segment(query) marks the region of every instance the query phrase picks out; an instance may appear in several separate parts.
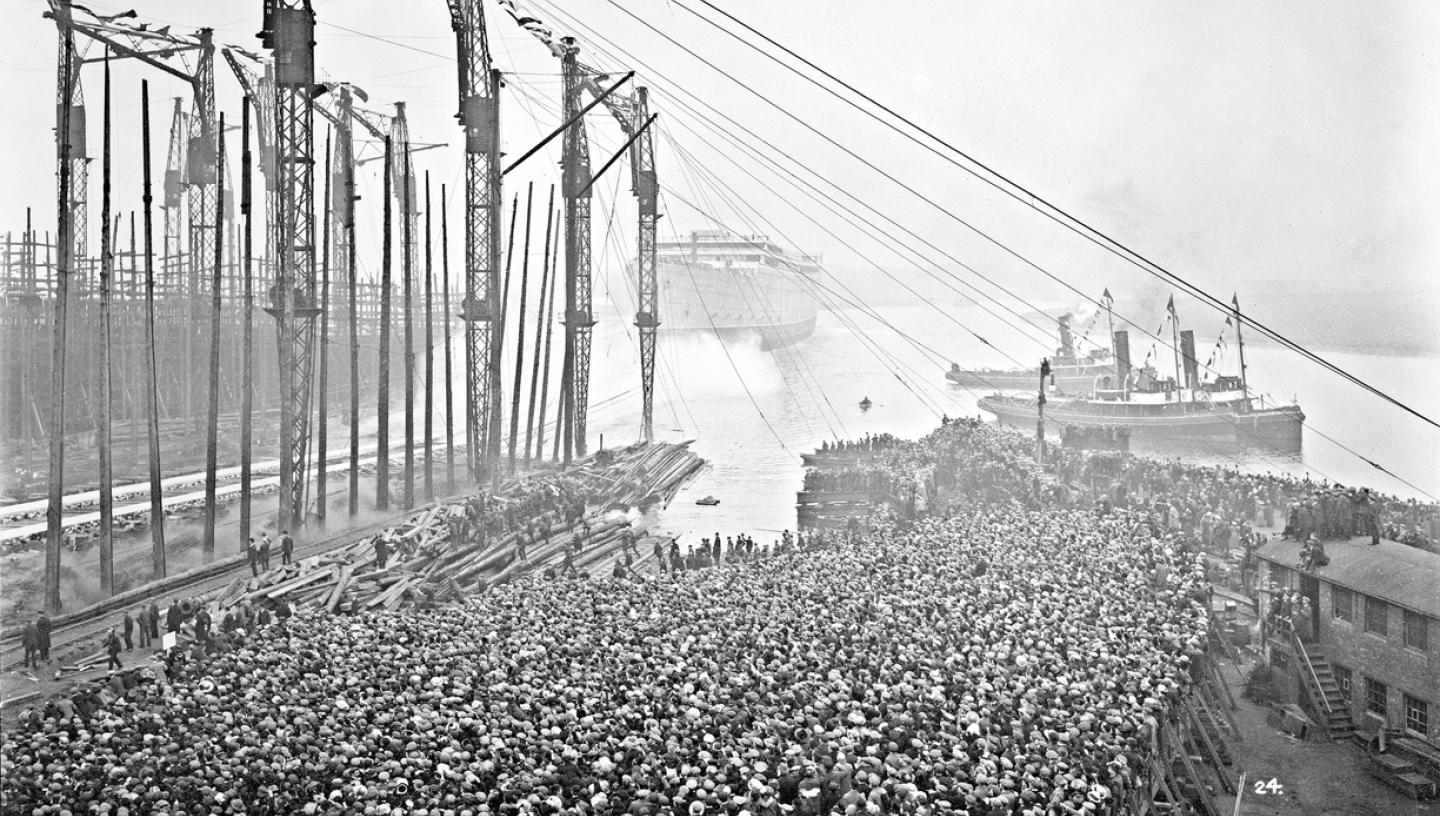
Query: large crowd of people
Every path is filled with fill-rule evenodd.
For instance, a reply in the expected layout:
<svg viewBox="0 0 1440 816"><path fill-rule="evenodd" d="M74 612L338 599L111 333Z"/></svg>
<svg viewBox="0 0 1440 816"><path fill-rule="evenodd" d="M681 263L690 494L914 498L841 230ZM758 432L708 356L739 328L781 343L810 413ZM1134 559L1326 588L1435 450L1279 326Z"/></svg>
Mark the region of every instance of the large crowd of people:
<svg viewBox="0 0 1440 816"><path fill-rule="evenodd" d="M870 534L798 536L761 558L731 540L707 569L674 569L663 576L518 582L440 609L236 622L209 649L173 652L154 680L116 690L103 705L38 709L3 735L0 792L10 809L51 814L107 802L110 812L556 814L663 816L822 814L1108 814L1138 781L1170 706L1184 695L1203 652L1207 610L1196 556L1134 512L1065 505L1021 452L1029 445L976 424L953 421L921 442L889 445L883 454L897 488L949 498L915 520L874 520Z"/></svg>

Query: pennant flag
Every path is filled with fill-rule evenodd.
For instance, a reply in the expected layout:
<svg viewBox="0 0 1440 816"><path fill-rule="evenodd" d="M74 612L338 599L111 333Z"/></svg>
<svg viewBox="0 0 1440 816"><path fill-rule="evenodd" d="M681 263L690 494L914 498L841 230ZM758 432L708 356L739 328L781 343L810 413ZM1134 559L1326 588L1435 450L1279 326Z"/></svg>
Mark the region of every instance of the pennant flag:
<svg viewBox="0 0 1440 816"><path fill-rule="evenodd" d="M1229 327L1233 325L1231 321L1230 317L1227 316L1225 320L1225 327Z"/></svg>
<svg viewBox="0 0 1440 816"><path fill-rule="evenodd" d="M1232 304L1237 314L1239 311L1238 296L1238 292L1232 294Z"/></svg>
<svg viewBox="0 0 1440 816"><path fill-rule="evenodd" d="M1107 287L1103 291L1102 299L1108 303L1113 303L1113 298Z"/></svg>
<svg viewBox="0 0 1440 816"><path fill-rule="evenodd" d="M1171 316L1175 316L1175 306L1173 297L1173 293L1169 299L1167 306L1167 310Z"/></svg>

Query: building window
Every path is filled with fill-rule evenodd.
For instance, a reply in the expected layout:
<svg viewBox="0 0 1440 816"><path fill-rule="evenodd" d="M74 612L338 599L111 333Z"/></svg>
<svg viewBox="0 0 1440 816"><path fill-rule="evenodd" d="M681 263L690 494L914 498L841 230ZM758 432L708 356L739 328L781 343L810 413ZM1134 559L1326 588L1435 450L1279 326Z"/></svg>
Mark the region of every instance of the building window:
<svg viewBox="0 0 1440 816"><path fill-rule="evenodd" d="M1404 610L1404 646L1421 651L1428 651L1428 619L1425 615L1408 610Z"/></svg>
<svg viewBox="0 0 1440 816"><path fill-rule="evenodd" d="M1332 671L1338 687L1343 695L1348 705L1352 697L1353 681L1353 676L1352 672L1349 668L1336 664L1332 664Z"/></svg>
<svg viewBox="0 0 1440 816"><path fill-rule="evenodd" d="M1428 735L1428 702L1405 694L1403 699L1405 714L1405 728L1422 736Z"/></svg>
<svg viewBox="0 0 1440 816"><path fill-rule="evenodd" d="M1365 596L1365 631L1382 636L1386 636L1388 629L1388 604L1382 600L1374 597Z"/></svg>
<svg viewBox="0 0 1440 816"><path fill-rule="evenodd" d="M1366 678L1366 710L1378 714L1383 718L1387 717L1387 700L1388 690L1385 684L1373 678Z"/></svg>
<svg viewBox="0 0 1440 816"><path fill-rule="evenodd" d="M1353 622L1354 614L1354 593L1350 590L1341 586L1332 585L1331 590L1333 617L1349 622Z"/></svg>

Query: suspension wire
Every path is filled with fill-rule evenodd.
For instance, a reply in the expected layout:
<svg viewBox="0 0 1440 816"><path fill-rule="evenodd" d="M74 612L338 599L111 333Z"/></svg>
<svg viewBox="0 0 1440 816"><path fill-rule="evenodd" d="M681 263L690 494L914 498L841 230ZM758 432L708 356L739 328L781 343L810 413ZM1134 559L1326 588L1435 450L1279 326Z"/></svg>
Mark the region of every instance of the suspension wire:
<svg viewBox="0 0 1440 816"><path fill-rule="evenodd" d="M710 176L716 186L725 190L730 194L727 196L723 193L718 192L730 205L732 210L753 229L754 225L740 210L735 204L731 203L731 199L743 201L743 197L739 196L729 185L713 173L706 170L705 172ZM754 213L757 218L765 224L766 228L770 231L780 235L783 238L781 239L794 244L794 240L789 238L785 231L780 229L766 218L757 210L752 206L747 206L747 208ZM677 154L681 154L683 160L694 162L693 158L691 158L686 150L677 142L672 137L668 139L672 149L676 150ZM685 203L695 209L703 215L718 224L719 220L707 212L697 207L689 201L685 201ZM827 303L825 299L817 295L813 292L807 292L807 294L828 308L832 308L832 304ZM843 421L840 420L838 412L836 412L827 395L825 396L826 402L830 405L832 413L835 414L837 421L840 421L843 429ZM805 284L814 284L819 282L803 276L796 276L800 280ZM919 350L919 348L912 339L907 336L902 335L911 345ZM824 227L816 222L820 228L830 234L838 240L840 239ZM842 321L842 325L845 325L843 316L837 315ZM869 309L868 305L861 308L868 309L873 313L873 309ZM918 377L923 382L928 381L923 377ZM860 336L868 338L861 331ZM940 359L944 359L944 355L938 355ZM665 132L668 138L669 134L667 129ZM847 330L852 326L846 325ZM911 369L913 375L917 373ZM821 393L824 394L823 388L821 388ZM799 211L804 215L803 211ZM897 362L899 358L895 358ZM851 294L854 294L852 290ZM942 365L942 371L944 370Z"/></svg>
<svg viewBox="0 0 1440 816"><path fill-rule="evenodd" d="M701 194L696 190L695 181L688 165L688 160L684 157L680 155L681 161L679 165L681 172L681 176L693 194L700 198ZM797 405L801 404L800 400L789 380L789 378L784 376L782 371L782 380L785 384L786 389L790 396L792 401ZM807 432L813 436L815 432L813 428L810 424L808 413L801 411L801 419L805 423ZM687 266L687 274L694 284L694 278L693 274ZM699 289L697 282L695 288L696 294L702 298ZM750 305L742 290L741 297ZM720 338L717 328L717 337L723 345L724 340ZM834 429L832 425L830 429L833 437ZM711 321L713 326L713 318Z"/></svg>
<svg viewBox="0 0 1440 816"><path fill-rule="evenodd" d="M845 300L853 307L862 311L898 334L903 339L923 355L928 351L934 358L942 361L947 360L946 356L928 345L924 345L923 351L915 338L906 333L901 331L887 320L879 316L878 312L872 307L865 303L861 297L841 281L837 278L835 278L836 283L847 291L851 297ZM816 220L807 213L791 204L792 208L804 216L818 227L843 245L855 252L863 259L875 266L877 270L895 280L894 276L890 274L867 256L850 245L832 231ZM988 341L972 331L957 320L956 323L976 337L981 342L989 345ZM715 178L717 183L730 189L728 185L712 173L711 175ZM981 375L976 378L981 379L993 388L997 386ZM814 280L807 280L807 283L824 287L824 284ZM762 216L760 216L772 230L776 229L775 226ZM1023 366L1019 361L1007 354L1000 352L1017 364ZM679 150L684 150L671 139L672 148ZM776 231L784 237L784 230L778 230ZM834 291L825 286L826 290L834 294ZM942 372L946 371L942 363L940 367ZM975 393L967 387L966 390L973 394ZM896 280L900 285L904 286L903 282ZM693 207L695 205L685 202ZM734 194L733 188L730 193Z"/></svg>
<svg viewBox="0 0 1440 816"><path fill-rule="evenodd" d="M1003 185L958 162L870 111L862 107L685 5L681 0L674 0L676 5L852 107L958 168L1088 241L1151 275L1177 286L1211 308L1228 315L1231 307L1220 299L1045 198L885 105L707 0L700 2L870 103L1003 182ZM1440 422L1410 406L1251 317L1245 322L1285 347L1433 426L1440 429ZM607 1L638 21L636 17L613 0Z"/></svg>
<svg viewBox="0 0 1440 816"><path fill-rule="evenodd" d="M873 214L963 269L967 271L1009 296L1019 301L1048 319L1039 306L991 278L879 210L868 202L797 159L792 155L718 109L680 84L666 79L667 83L725 122L779 154L808 173ZM538 5L545 6L559 19L566 20L573 26L586 31L593 37L608 44L634 64L645 66L650 71L648 65L574 17L566 15L553 6L546 5L545 0L534 0ZM1038 329L1031 319L1017 312L991 295L982 291L950 270L931 260L932 264L943 274L1009 311L1022 321ZM672 100L680 105L705 126L733 141L735 137L720 130L704 116L682 100L672 96ZM792 172L768 159L764 159L811 190L815 189L810 183L801 179ZM825 138L806 123L800 123ZM905 247L918 256L918 251ZM665 74L651 71L663 78ZM950 287L963 297L969 297ZM747 152L753 152L753 148L746 147ZM793 114L786 114L794 118ZM847 211L854 213L846 207Z"/></svg>
<svg viewBox="0 0 1440 816"><path fill-rule="evenodd" d="M835 431L837 423L842 432L848 438L848 431L824 388L820 383L807 359L789 343L770 349L773 356L782 356L788 361L816 407L832 438L838 440L844 438ZM759 291L758 283L737 278L737 288L746 305L753 310L757 307L772 323L780 323L783 318L768 302L767 298ZM696 162L677 144L670 140L672 146L683 165L690 169L692 179L691 190L695 189L697 184L704 185L703 174L706 168ZM755 233L761 232L750 219L746 218L739 208L719 187L712 184L707 186ZM828 406L831 417L827 417L824 411ZM747 282L754 298L746 291ZM809 293L802 290L802 294L810 298ZM798 280L803 275L795 274Z"/></svg>
<svg viewBox="0 0 1440 816"><path fill-rule="evenodd" d="M782 113L821 138L881 175L932 206L947 217L958 222L1006 252L1087 301L1103 308L1104 304L1098 300L1082 292L1062 279L1018 253L1006 245L990 236L942 207L932 200L897 179L833 140L793 114L715 65L677 42L672 38L622 8L623 12L673 45L689 53L708 67L739 85L747 91ZM1348 453L1395 478L1423 495L1429 496L1429 493L1417 487L1412 483L1384 468L1373 461L1335 439L1310 423L1308 427L1315 433ZM686 95L696 99L703 106L737 127L751 136L759 140L818 177L823 177L789 155L755 134L751 131L697 97L686 90ZM579 22L576 18L563 15L551 5L547 7L558 17L567 17L576 27L584 29L600 40L609 44L636 64L645 65L643 61L635 60L632 55L617 46L610 40L598 34L591 28ZM1148 337L1164 348L1173 348L1171 341L1156 334L1121 314L1111 311L1124 323L1129 325L1142 335ZM967 265L957 261L966 270L976 274L1003 291L1033 307L1038 308L986 277ZM957 260L918 236L913 236L933 249L941 252L952 260ZM1264 329L1261 325L1247 318L1241 318L1257 328ZM539 5L547 5L544 0L532 0ZM1208 366L1202 366L1214 374L1218 374L1214 369ZM883 218L894 224L893 220L875 211ZM899 224L896 225L909 234L915 235ZM849 192L842 190L848 196L853 197ZM863 204L869 209L874 210L867 204ZM1427 421L1432 421L1422 415Z"/></svg>

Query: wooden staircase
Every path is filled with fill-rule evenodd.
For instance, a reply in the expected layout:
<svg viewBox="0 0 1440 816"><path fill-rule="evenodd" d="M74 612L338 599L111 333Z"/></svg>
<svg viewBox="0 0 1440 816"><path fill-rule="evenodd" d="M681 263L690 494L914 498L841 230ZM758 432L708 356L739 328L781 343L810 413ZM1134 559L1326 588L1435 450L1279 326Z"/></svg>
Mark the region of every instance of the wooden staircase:
<svg viewBox="0 0 1440 816"><path fill-rule="evenodd" d="M1355 726L1350 713L1349 703L1334 676L1331 666L1315 644L1304 644L1297 635L1292 637L1296 653L1303 665L1300 673L1303 684L1309 697L1310 708L1332 741L1349 739L1355 732Z"/></svg>

